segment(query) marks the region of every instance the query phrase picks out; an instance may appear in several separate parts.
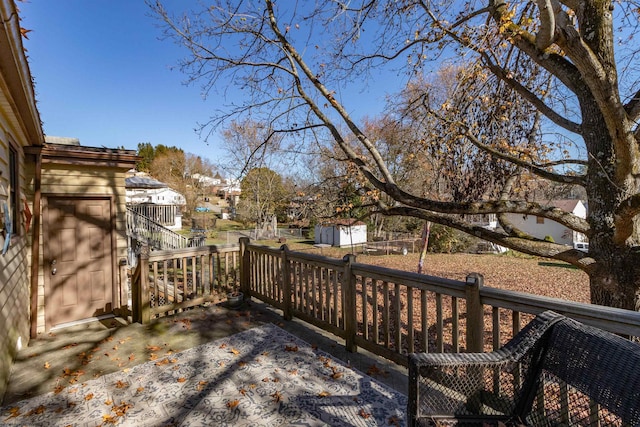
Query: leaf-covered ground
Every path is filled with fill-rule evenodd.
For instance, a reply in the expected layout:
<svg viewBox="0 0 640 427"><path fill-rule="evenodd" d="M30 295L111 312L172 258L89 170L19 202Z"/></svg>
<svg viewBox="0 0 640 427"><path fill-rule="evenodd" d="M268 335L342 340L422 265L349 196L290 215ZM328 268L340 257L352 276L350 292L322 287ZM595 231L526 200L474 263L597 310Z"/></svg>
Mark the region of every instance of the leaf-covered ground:
<svg viewBox="0 0 640 427"><path fill-rule="evenodd" d="M485 279L485 286L529 293L579 302L589 303L589 289L588 276L583 272L567 264L541 258L519 257L501 255L481 254L430 254L426 258L424 269L425 274L463 281L468 274L474 272L482 274ZM408 254L407 256L397 255L376 256L366 255L358 255L356 261L408 271L417 271L418 259L418 254Z"/></svg>

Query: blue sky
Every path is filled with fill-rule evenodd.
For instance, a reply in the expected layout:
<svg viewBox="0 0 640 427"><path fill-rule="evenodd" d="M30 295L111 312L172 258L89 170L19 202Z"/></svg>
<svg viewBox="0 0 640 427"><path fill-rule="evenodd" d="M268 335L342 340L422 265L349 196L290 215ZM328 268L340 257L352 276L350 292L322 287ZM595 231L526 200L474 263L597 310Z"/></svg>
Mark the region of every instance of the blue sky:
<svg viewBox="0 0 640 427"><path fill-rule="evenodd" d="M35 79L39 110L46 135L77 137L83 145L92 146L121 147L135 150L140 142L178 146L189 152L205 156L215 162L221 153L215 141L206 145L194 131L198 122L205 122L217 106L215 99L203 100L198 86L186 86L182 83L186 77L177 70L170 70L184 54L170 41L157 40L160 33L143 0L32 0L27 3L18 3L22 19L22 26L30 30L29 39L24 41L32 74ZM174 0L168 3L183 3Z"/></svg>
<svg viewBox="0 0 640 427"><path fill-rule="evenodd" d="M203 156L216 163L224 156L219 140L215 137L205 143L194 130L199 122L206 122L213 113L225 103L222 99L212 96L204 101L198 85L184 86L185 76L177 69L171 69L186 53L171 42L159 40L160 31L143 0L32 0L18 4L25 28L31 30L25 43L32 73L35 79L37 100L46 135L77 137L83 145L92 146L121 147L135 150L140 142L178 146L189 152ZM359 108L359 112L383 104L385 93L378 90L373 93L357 93L346 108ZM172 10L183 10L199 3L195 0L164 0L163 4Z"/></svg>

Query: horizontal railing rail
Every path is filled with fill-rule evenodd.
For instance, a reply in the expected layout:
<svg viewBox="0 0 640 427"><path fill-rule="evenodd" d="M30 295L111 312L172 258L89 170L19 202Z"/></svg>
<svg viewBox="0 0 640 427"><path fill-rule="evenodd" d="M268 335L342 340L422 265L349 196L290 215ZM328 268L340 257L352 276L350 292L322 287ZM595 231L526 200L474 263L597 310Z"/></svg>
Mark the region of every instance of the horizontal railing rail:
<svg viewBox="0 0 640 427"><path fill-rule="evenodd" d="M355 352L359 346L403 365L407 363L406 354L413 352L439 352L488 351L498 348L519 331L528 320L538 313L550 309L585 323L611 332L636 338L640 337L640 313L626 310L568 301L559 299L485 287L481 275L470 274L464 282L358 263L352 254L341 260L328 258L321 255L290 251L285 245L278 249L250 244L248 239L241 239L241 285L245 293L281 309L285 318L297 317L345 339L347 348Z"/></svg>

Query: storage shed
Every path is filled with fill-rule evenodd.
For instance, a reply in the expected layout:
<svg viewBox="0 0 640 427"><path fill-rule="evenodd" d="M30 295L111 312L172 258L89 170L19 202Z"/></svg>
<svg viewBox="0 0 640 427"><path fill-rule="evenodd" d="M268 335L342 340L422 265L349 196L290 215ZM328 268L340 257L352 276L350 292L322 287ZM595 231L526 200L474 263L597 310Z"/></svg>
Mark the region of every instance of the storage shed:
<svg viewBox="0 0 640 427"><path fill-rule="evenodd" d="M342 219L336 220L329 223L317 224L314 229L315 244L327 244L336 247L344 247L363 244L367 242L367 226L364 222L353 219Z"/></svg>

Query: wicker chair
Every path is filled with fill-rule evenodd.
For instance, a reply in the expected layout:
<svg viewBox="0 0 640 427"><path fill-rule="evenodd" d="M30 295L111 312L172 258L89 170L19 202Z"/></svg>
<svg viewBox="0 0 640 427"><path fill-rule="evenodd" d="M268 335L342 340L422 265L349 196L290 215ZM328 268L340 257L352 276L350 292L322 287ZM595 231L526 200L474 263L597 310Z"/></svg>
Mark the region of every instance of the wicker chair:
<svg viewBox="0 0 640 427"><path fill-rule="evenodd" d="M586 426L617 425L640 426L640 345L599 329L584 325L548 310L539 315L502 348L490 353L444 354L409 354L409 390L408 419L411 426L481 425Z"/></svg>

